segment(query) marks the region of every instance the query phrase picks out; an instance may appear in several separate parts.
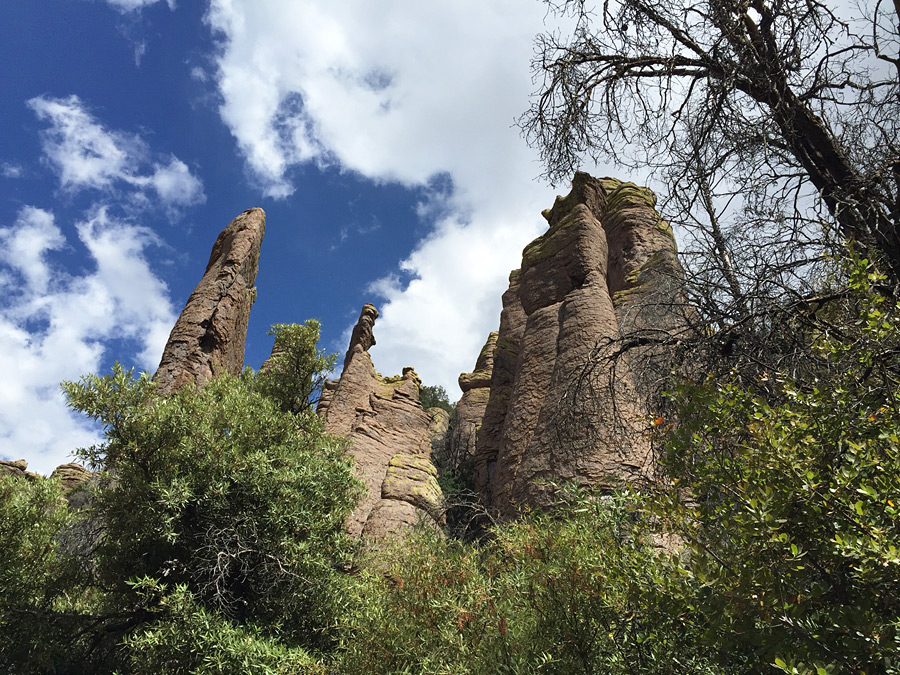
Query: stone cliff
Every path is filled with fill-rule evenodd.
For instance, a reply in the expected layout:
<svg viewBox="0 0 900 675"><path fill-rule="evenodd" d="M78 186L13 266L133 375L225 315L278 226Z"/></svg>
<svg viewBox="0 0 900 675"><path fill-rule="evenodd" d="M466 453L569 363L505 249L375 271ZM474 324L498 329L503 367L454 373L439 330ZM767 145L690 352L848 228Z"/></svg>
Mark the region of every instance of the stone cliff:
<svg viewBox="0 0 900 675"><path fill-rule="evenodd" d="M265 212L258 207L241 213L220 233L213 247L205 273L188 300L170 335L154 379L159 393L168 394L192 381L199 387L223 372L238 375L243 367L245 341L250 312L256 297L255 283L262 240L265 232Z"/></svg>
<svg viewBox="0 0 900 675"><path fill-rule="evenodd" d="M348 438L348 455L353 458L356 475L365 485L365 494L347 523L347 529L353 535L375 540L392 535L420 522L433 526L443 522L443 499L431 457L433 439L446 434L449 417L444 411L434 408L424 411L419 402L420 380L412 368L405 368L402 375L384 378L376 372L368 351L375 343L373 328L378 312L372 304L366 304L353 331L340 379L327 383L318 406L318 412L326 432Z"/></svg>
<svg viewBox="0 0 900 675"><path fill-rule="evenodd" d="M647 413L642 404L644 362L653 355L645 351L638 360L635 353L615 362L615 367L587 368L588 363L607 363L597 357L599 349L636 330L673 330L680 324L682 275L670 227L655 211L655 197L650 190L609 178L596 179L579 172L567 197L558 197L552 209L544 212L550 229L524 248L521 269L513 272L503 301L488 398L475 445L475 485L487 507L502 517L512 517L523 507L544 507L552 500L550 482L574 482L603 486L649 474L649 446L643 433Z"/></svg>

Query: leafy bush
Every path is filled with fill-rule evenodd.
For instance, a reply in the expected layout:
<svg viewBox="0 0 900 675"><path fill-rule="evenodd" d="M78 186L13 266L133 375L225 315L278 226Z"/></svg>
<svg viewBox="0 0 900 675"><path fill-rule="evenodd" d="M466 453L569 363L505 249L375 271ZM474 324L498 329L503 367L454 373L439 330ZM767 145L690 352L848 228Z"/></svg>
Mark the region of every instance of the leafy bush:
<svg viewBox="0 0 900 675"><path fill-rule="evenodd" d="M126 638L125 643L130 659L127 672L137 675L157 675L161 673L195 672L229 675L234 673L268 675L323 675L326 671L323 665L301 648L285 646L277 639L251 625L238 626L224 618L219 613L203 608L185 586L178 586L170 592L158 583L148 578L135 584L136 590L145 598L147 603L165 609L160 620L146 624Z"/></svg>
<svg viewBox="0 0 900 675"><path fill-rule="evenodd" d="M861 260L851 274L852 313L820 322L813 350L831 367L812 383L801 384L779 374L763 374L754 392L734 382L711 381L684 385L671 394L679 407L678 423L665 431L666 466L674 488L659 497L654 510L684 540L684 556L678 571L689 580L703 641L711 651L723 655L729 672L757 672L774 666L788 673L900 673L900 392L897 374L900 370L900 308L875 289L880 278Z"/></svg>
<svg viewBox="0 0 900 675"><path fill-rule="evenodd" d="M76 609L65 598L65 586L74 581L75 569L59 552L58 539L75 518L68 512L58 480L32 480L0 474L0 665L5 666L7 672L19 672L19 664L31 664L35 670L52 671L55 662L61 660L66 648L64 637L69 627L66 615ZM40 635L43 644L36 642L35 635Z"/></svg>
<svg viewBox="0 0 900 675"><path fill-rule="evenodd" d="M329 361L316 350L317 324L276 328L276 345L281 351L265 373L215 379L201 390L188 386L166 398L155 396L153 383L146 374L137 378L116 364L111 375L63 384L70 405L103 424L105 442L78 452L81 459L102 472L89 503L75 515L67 513L55 482L39 481L32 486L0 480L2 503L0 558L4 576L20 580L0 589L0 644L9 645L20 635L23 644L0 652L10 672L145 672L198 672L299 672L314 662L307 652L327 652L336 641L335 625L343 610L346 567L353 548L342 527L360 492L339 440L326 436L312 411L299 403ZM97 531L89 547L68 545L75 519ZM28 617L28 633L17 622Z"/></svg>
<svg viewBox="0 0 900 675"><path fill-rule="evenodd" d="M433 407L441 408L451 415L452 419L455 415L456 404L449 401L448 394L442 385L433 385L431 386L424 386L420 387L419 399L423 409L427 410Z"/></svg>
<svg viewBox="0 0 900 675"><path fill-rule="evenodd" d="M350 616L343 663L347 673L560 673L713 673L694 647L678 575L670 574L667 557L640 524L640 501L633 497L610 498L578 493L552 515L534 514L519 522L495 527L492 540L482 548L426 535L401 544L391 557L395 561L387 573L365 573L357 588L356 613Z"/></svg>

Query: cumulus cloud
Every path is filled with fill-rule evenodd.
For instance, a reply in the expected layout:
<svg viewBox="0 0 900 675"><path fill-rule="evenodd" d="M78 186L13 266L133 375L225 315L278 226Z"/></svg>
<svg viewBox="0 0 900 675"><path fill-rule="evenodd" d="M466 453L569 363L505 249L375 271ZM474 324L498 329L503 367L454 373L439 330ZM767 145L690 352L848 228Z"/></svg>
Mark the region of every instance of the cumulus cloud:
<svg viewBox="0 0 900 675"><path fill-rule="evenodd" d="M48 162L56 170L62 187L69 191L88 190L108 191L121 188L139 198L151 191L171 213L176 213L178 208L204 203L206 199L201 180L191 173L189 167L176 157L154 158L146 143L137 135L105 128L87 109L79 97L72 95L65 98L37 97L28 101L29 106L41 121L47 122L49 126L42 132L42 148Z"/></svg>
<svg viewBox="0 0 900 675"><path fill-rule="evenodd" d="M553 192L533 179L540 171L535 153L527 148L513 122L527 107L532 85L529 68L535 34L548 28L545 7L539 2L460 0L438 3L398 0L388 6L363 0L212 0L207 21L222 38L217 77L222 100L220 115L237 140L251 174L270 196L285 197L292 193L291 168L305 162L331 163L376 181L423 187L437 175L447 176L454 188L423 204L419 216L434 229L403 262L397 274L373 282L370 291L382 296L375 364L384 372L397 372L405 365L414 365L427 383L440 383L453 393L458 372L471 368L487 333L497 327L501 295L510 270L519 264L522 247L545 227L538 212L552 203Z"/></svg>
<svg viewBox="0 0 900 675"><path fill-rule="evenodd" d="M142 369L155 368L174 318L166 285L152 272L144 252L158 241L150 230L112 218L102 206L75 227L79 242L68 242L51 212L29 206L22 208L14 224L0 228L0 289L6 299L0 309L0 390L0 458L28 458L30 469L44 473L69 460L70 451L97 441L95 429L68 410L58 388L61 381L99 370L108 340L126 340L137 347L133 362ZM55 253L72 246L84 249L91 269L80 275L71 275L52 260Z"/></svg>

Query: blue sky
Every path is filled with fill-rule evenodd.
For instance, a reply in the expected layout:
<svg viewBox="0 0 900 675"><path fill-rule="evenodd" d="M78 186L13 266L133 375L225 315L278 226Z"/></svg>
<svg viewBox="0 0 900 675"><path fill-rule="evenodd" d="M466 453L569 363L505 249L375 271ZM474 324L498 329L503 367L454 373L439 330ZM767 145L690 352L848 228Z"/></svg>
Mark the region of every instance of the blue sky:
<svg viewBox="0 0 900 675"><path fill-rule="evenodd" d="M318 317L323 323L325 348L342 353L362 303L372 301L383 314L376 326L375 368L390 375L412 364L427 384L440 384L457 397L456 375L471 368L487 333L496 328L507 274L519 264L522 247L546 227L539 211L551 205L556 191L536 179L542 170L512 122L529 105L533 37L557 21L538 0L449 0L443 3L300 0L5 0L0 5L0 120L0 371L0 458L28 460L33 471L49 472L75 448L96 441L96 430L66 410L57 384L89 372L106 373L114 361L153 371L172 324L203 270L216 234L247 207L262 206L269 216L247 346L247 364L256 368L270 351L269 325Z"/></svg>

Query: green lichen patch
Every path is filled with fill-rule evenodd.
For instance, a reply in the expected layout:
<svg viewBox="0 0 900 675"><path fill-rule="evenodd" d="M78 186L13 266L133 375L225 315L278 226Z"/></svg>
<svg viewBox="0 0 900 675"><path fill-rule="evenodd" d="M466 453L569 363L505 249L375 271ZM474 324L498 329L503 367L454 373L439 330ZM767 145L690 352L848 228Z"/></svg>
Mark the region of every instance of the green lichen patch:
<svg viewBox="0 0 900 675"><path fill-rule="evenodd" d="M630 182L624 183L617 181L617 186L610 185L611 190L604 185L607 191L606 208L608 213L614 212L628 207L643 206L654 209L656 205L656 196L649 188L643 187ZM615 179L603 179L603 181L612 181Z"/></svg>

